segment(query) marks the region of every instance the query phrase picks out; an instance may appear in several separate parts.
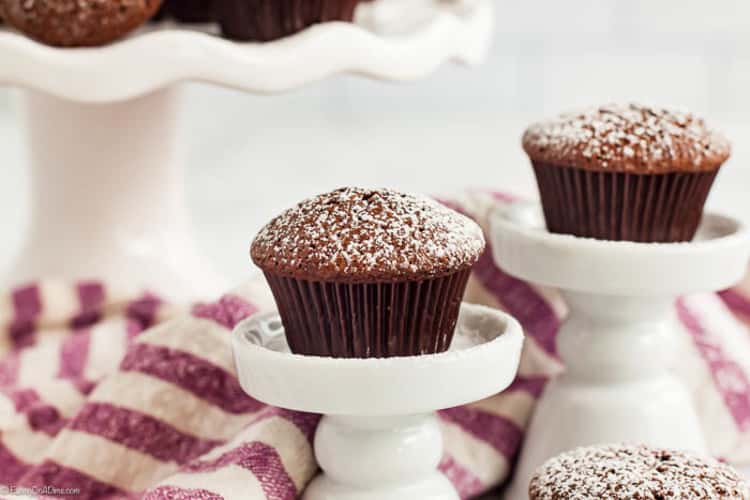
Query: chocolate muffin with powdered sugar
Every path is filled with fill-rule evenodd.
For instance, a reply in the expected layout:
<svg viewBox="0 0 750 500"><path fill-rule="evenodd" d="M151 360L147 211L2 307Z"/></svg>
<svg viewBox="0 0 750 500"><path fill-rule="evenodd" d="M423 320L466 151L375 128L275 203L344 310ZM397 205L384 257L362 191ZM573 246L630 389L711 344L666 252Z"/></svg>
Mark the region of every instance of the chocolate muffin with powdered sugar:
<svg viewBox="0 0 750 500"><path fill-rule="evenodd" d="M729 142L700 118L688 113L632 104L603 106L568 114L532 125L524 134L523 145L532 162L537 179L548 229L552 232L609 240L623 240L639 242L672 242L689 241L694 237L702 216L704 205L719 169L731 154Z"/></svg>
<svg viewBox="0 0 750 500"><path fill-rule="evenodd" d="M750 500L750 492L747 485L735 470L714 460L685 452L637 445L622 445L605 445L575 449L551 459L538 469L529 486L529 496L530 500L713 500Z"/></svg>
<svg viewBox="0 0 750 500"><path fill-rule="evenodd" d="M480 227L466 217L426 197L402 193L387 189L342 188L304 201L273 220L257 235L251 250L252 260L263 270L274 295L292 352L300 354L356 358L404 356L435 353L447 350L453 337L461 301L472 266L484 250L485 244Z"/></svg>

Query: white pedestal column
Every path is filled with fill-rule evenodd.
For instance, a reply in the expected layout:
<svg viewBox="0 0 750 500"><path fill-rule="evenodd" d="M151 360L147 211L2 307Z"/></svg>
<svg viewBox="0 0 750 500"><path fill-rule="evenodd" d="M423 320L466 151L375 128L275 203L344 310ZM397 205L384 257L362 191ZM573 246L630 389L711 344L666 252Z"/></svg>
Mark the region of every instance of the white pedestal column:
<svg viewBox="0 0 750 500"><path fill-rule="evenodd" d="M239 324L232 335L233 351L241 385L248 394L273 406L323 414L314 442L315 456L324 472L304 491L304 500L458 500L458 495L450 481L439 472L438 466L443 454L443 440L435 411L481 400L508 387L516 376L523 342L523 334L517 321L499 311L480 306L463 304L451 349L443 353L411 357L348 359L295 355L290 353L279 316L274 313L257 315Z"/></svg>
<svg viewBox="0 0 750 500"><path fill-rule="evenodd" d="M304 500L406 500L419 499L442 500L459 500L453 485L437 470L443 451L443 441L437 419L432 413L408 416L378 417L324 416L315 438L315 451L317 460L324 472L306 491Z"/></svg>
<svg viewBox="0 0 750 500"><path fill-rule="evenodd" d="M670 374L675 332L672 321L672 299L645 297L623 297L564 292L571 314L558 335L558 348L567 371L546 388L532 419L512 487L508 496L509 500L525 500L529 482L535 470L549 458L576 447L604 443L647 443L653 446L707 452L699 421L691 398L686 388Z"/></svg>
<svg viewBox="0 0 750 500"><path fill-rule="evenodd" d="M101 279L111 283L147 288L174 300L211 298L221 291L224 284L197 251L192 237L185 202L181 151L177 148L178 90L171 88L131 100L104 104L82 104L31 91L24 94L23 110L27 129L31 179L31 212L30 227L20 254L10 267L4 286L44 278L58 278L68 280Z"/></svg>
<svg viewBox="0 0 750 500"><path fill-rule="evenodd" d="M545 229L540 207L536 205L518 204L500 208L491 216L494 259L506 272L525 280L559 289L570 308L569 315L558 336L558 347L567 372L550 383L541 396L530 425L513 482L508 494L509 500L526 500L529 481L536 468L555 455L576 447L602 443L631 442L704 452L706 447L695 409L687 389L670 374L671 357L675 351L674 336L677 332L672 310L674 297L687 293L724 289L740 280L746 269L750 244L750 232L735 219L716 215L706 215L694 241L688 243L656 244L597 240L550 233Z"/></svg>

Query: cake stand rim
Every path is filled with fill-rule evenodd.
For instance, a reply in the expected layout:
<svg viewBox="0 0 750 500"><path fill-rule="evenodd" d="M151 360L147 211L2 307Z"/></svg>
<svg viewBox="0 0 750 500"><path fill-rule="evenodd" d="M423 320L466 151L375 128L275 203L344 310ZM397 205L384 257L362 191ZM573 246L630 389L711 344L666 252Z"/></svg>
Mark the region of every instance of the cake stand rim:
<svg viewBox="0 0 750 500"><path fill-rule="evenodd" d="M490 213L490 232L495 260L501 268L515 276L538 284L567 290L606 295L662 295L666 296L686 293L715 291L734 285L742 279L750 259L750 228L739 219L723 214L708 212L704 214L699 232L707 226L722 234L704 240L670 243L648 243L600 240L550 232L543 226L537 227L518 219L522 210L536 210L541 212L539 203L518 202L510 204L499 203ZM661 279L651 281L632 278L636 274L642 279L644 271L659 270ZM550 265L531 265L532 261L546 263ZM552 266L555 255L561 264ZM581 272L585 267L591 272L587 275ZM692 273L684 271L691 268L697 270Z"/></svg>
<svg viewBox="0 0 750 500"><path fill-rule="evenodd" d="M237 42L190 28L155 29L137 33L123 40L105 46L86 48L57 48L44 45L16 32L0 28L0 60L10 61L0 67L0 83L34 90L81 103L104 103L128 100L180 83L189 81L202 82L253 93L270 94L286 92L340 74L354 74L380 80L407 81L427 76L443 64L452 60L475 65L485 58L489 48L493 21L491 0L476 0L471 7L459 8L464 2L456 0L450 5L435 1L435 14L429 21L417 24L412 31L396 34L379 34L361 25L343 22L331 22L315 25L291 36L266 43Z"/></svg>
<svg viewBox="0 0 750 500"><path fill-rule="evenodd" d="M250 395L268 404L294 410L333 415L358 416L385 416L418 414L458 406L486 398L502 391L513 382L518 368L524 336L520 323L507 313L486 306L462 303L462 314L491 314L504 325L504 331L491 340L465 349L430 355L386 358L349 359L306 356L276 351L247 341L243 332L257 317L249 318L238 324L232 333L232 344L236 367L242 388ZM319 392L325 400L313 401L302 390ZM475 375L482 371L486 376L478 381ZM415 381L415 386L396 385ZM370 390L369 395L360 394L364 390ZM438 389L430 391L427 385Z"/></svg>

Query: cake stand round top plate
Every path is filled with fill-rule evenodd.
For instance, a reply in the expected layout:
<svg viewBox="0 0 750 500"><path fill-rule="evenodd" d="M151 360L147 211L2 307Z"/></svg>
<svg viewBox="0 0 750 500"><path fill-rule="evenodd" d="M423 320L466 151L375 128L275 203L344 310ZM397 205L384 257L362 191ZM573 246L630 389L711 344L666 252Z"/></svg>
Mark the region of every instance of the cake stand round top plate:
<svg viewBox="0 0 750 500"><path fill-rule="evenodd" d="M129 99L183 81L201 81L251 92L270 93L286 91L340 73L353 73L386 80L412 80L427 75L445 62L453 60L469 64L481 62L488 50L493 20L491 0L400 0L413 15L409 25L393 13L399 4L394 0L378 0L361 6L355 23L334 22L314 26L291 37L269 43L237 43L198 29L157 25L144 28L124 40L103 47L66 49L45 46L14 32L0 29L0 83L31 88L66 99L83 102L108 102Z"/></svg>
<svg viewBox="0 0 750 500"><path fill-rule="evenodd" d="M518 367L523 341L522 329L516 320L502 312L482 306L463 304L451 348L448 352L431 355L377 359L346 359L296 355L290 353L278 315L270 314L252 317L238 325L233 334L232 343L240 380L244 390L255 398L272 405L290 409L327 414L358 416L410 415L467 404L493 395L509 386L514 378Z"/></svg>
<svg viewBox="0 0 750 500"><path fill-rule="evenodd" d="M745 273L750 250L750 231L737 220L726 216L711 214L705 215L694 240L686 243L639 243L624 241L606 241L551 233L546 230L541 207L533 203L515 203L498 207L491 217L491 229L495 259L510 274L532 282L567 290L608 295L671 295L719 290L734 285Z"/></svg>

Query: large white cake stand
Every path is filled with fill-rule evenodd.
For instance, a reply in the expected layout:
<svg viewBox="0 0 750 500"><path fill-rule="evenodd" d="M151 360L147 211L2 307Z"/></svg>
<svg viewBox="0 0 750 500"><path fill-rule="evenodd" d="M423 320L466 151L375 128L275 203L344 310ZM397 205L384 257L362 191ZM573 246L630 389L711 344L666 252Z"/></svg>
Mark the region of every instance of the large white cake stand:
<svg viewBox="0 0 750 500"><path fill-rule="evenodd" d="M532 419L514 481L508 494L510 500L527 499L528 484L534 470L550 457L578 446L609 442L638 442L673 448L707 451L700 425L689 393L669 372L671 355L674 351L673 304L676 297L686 293L712 291L726 288L738 282L745 273L750 250L750 234L736 219L718 215L706 215L696 238L692 243L654 244L603 241L549 233L545 228L540 207L535 204L517 204L497 210L492 216L491 229L495 260L507 273L531 282L559 288L569 307L569 316L559 332L558 349L567 371L545 389Z"/></svg>
<svg viewBox="0 0 750 500"><path fill-rule="evenodd" d="M198 253L192 238L183 189L183 150L176 137L180 106L177 83L199 81L256 93L281 93L337 74L350 73L390 81L413 80L427 75L446 62L480 63L487 51L492 29L492 0L379 0L361 5L356 23L332 23L316 26L286 39L265 44L235 43L196 29L151 26L120 42L104 47L84 49L55 49L0 28L0 83L24 89L23 101L31 174L31 209L30 228L18 258L9 266L9 273L0 282L5 285L46 277L69 279L97 278L151 288L174 300L201 298L224 290L225 283Z"/></svg>
<svg viewBox="0 0 750 500"><path fill-rule="evenodd" d="M302 498L309 500L459 500L451 483L436 469L443 455L443 442L435 411L483 399L507 388L514 378L519 364L523 335L519 324L506 314L484 307L464 304L462 308L454 340L448 352L435 355L382 359L340 359L292 355L289 351L278 315L272 314L255 316L238 325L233 335L233 347L241 385L246 392L260 401L283 408L324 414L315 438L315 455L324 473L310 485Z"/></svg>

